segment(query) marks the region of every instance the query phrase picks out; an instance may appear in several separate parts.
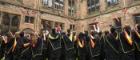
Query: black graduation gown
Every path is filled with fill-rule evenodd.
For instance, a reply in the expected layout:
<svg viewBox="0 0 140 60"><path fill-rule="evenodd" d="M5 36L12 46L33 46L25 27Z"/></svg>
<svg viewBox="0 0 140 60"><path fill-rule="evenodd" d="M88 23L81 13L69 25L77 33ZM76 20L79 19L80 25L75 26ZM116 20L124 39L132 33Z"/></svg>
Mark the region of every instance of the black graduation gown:
<svg viewBox="0 0 140 60"><path fill-rule="evenodd" d="M104 45L104 37L106 36L102 35L101 34L100 39L101 48L100 53L100 60L104 60L105 58Z"/></svg>
<svg viewBox="0 0 140 60"><path fill-rule="evenodd" d="M133 32L133 38L135 45L135 60L140 60L140 38L136 33L134 30ZM138 30L137 32L140 33Z"/></svg>
<svg viewBox="0 0 140 60"><path fill-rule="evenodd" d="M90 54L90 58L91 56L90 60L100 60L101 47L101 43L97 35L95 37L94 35L94 40L93 40L95 44L94 48L92 48L90 43L89 42L90 50L89 48Z"/></svg>
<svg viewBox="0 0 140 60"><path fill-rule="evenodd" d="M43 37L40 38L43 40L43 51L42 52L43 60L46 60L48 55L48 51L47 53L48 47L48 41L43 39ZM47 39L47 38L46 37L46 39Z"/></svg>
<svg viewBox="0 0 140 60"><path fill-rule="evenodd" d="M43 60L42 52L43 50L43 40L40 38L38 38L37 42L33 48L33 46L31 47L32 53L32 60Z"/></svg>
<svg viewBox="0 0 140 60"><path fill-rule="evenodd" d="M22 47L23 45L21 40L19 39L21 38L16 38L17 43L15 48L13 52L14 56L14 58L12 59L16 60L20 60L21 50L22 52Z"/></svg>
<svg viewBox="0 0 140 60"><path fill-rule="evenodd" d="M4 49L5 53L4 51L5 55L5 60L14 60L13 57L12 47L14 42L14 38L10 38L9 36L8 41L8 43L4 45Z"/></svg>
<svg viewBox="0 0 140 60"><path fill-rule="evenodd" d="M59 60L61 55L61 50L62 46L61 45L61 38L59 34L54 34L56 35L50 34L48 37L49 42L48 47L48 60Z"/></svg>
<svg viewBox="0 0 140 60"><path fill-rule="evenodd" d="M120 56L120 60L135 60L134 49L135 51L134 46L134 40L131 46L129 43L128 43L124 33L123 31L120 35L119 43L120 51L121 51ZM131 33L130 32L130 34L131 34ZM133 40L133 39L132 38L132 40Z"/></svg>
<svg viewBox="0 0 140 60"><path fill-rule="evenodd" d="M22 42L22 49L21 47L22 51L21 49L20 59L23 60L31 60L32 56L31 46L30 48L30 46L26 47L25 48L23 44L27 43L31 43L30 42L26 37L21 37L21 39L20 39Z"/></svg>
<svg viewBox="0 0 140 60"><path fill-rule="evenodd" d="M89 44L89 36L85 35L81 38L80 39L81 42L83 39L84 43L84 47L82 48L78 46L78 60L90 60L90 55L89 46L88 42Z"/></svg>
<svg viewBox="0 0 140 60"><path fill-rule="evenodd" d="M104 53L104 59L109 60L119 60L119 53L120 55L119 50L119 45L118 44L119 40L117 40L115 35L111 33L112 34L109 34L103 37L104 41L103 46L102 44L103 48L103 52L101 53Z"/></svg>
<svg viewBox="0 0 140 60"><path fill-rule="evenodd" d="M4 57L4 47L3 44L4 46L4 41L0 38L0 60Z"/></svg>
<svg viewBox="0 0 140 60"><path fill-rule="evenodd" d="M66 57L65 52L65 46L63 40L63 34L61 34L61 40L62 38L61 43L62 46L61 51L61 55L60 60L65 60L65 55Z"/></svg>
<svg viewBox="0 0 140 60"><path fill-rule="evenodd" d="M74 42L72 41L70 41L69 37L65 35L62 37L62 41L64 46L63 45L64 49L63 52L64 50L64 55L65 59L63 60L76 60L75 53L76 55L76 50L74 46Z"/></svg>

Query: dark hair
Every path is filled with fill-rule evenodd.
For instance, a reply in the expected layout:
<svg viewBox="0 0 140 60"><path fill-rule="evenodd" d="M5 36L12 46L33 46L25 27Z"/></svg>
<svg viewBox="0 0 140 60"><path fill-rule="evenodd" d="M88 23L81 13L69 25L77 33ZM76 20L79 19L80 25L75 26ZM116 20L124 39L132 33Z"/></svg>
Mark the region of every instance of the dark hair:
<svg viewBox="0 0 140 60"><path fill-rule="evenodd" d="M79 39L81 39L85 36L84 35L81 31L78 36Z"/></svg>
<svg viewBox="0 0 140 60"><path fill-rule="evenodd" d="M115 28L111 27L110 30L111 33L113 33L117 30Z"/></svg>
<svg viewBox="0 0 140 60"><path fill-rule="evenodd" d="M140 24L138 24L137 27L138 30L140 30Z"/></svg>
<svg viewBox="0 0 140 60"><path fill-rule="evenodd" d="M125 31L130 32L131 28L130 26L126 26L124 27Z"/></svg>
<svg viewBox="0 0 140 60"><path fill-rule="evenodd" d="M109 34L109 31L104 31L104 34L107 35Z"/></svg>
<svg viewBox="0 0 140 60"><path fill-rule="evenodd" d="M72 30L68 29L67 32L70 33L71 31Z"/></svg>
<svg viewBox="0 0 140 60"><path fill-rule="evenodd" d="M52 34L55 34L56 33L56 29L53 28L52 30Z"/></svg>
<svg viewBox="0 0 140 60"><path fill-rule="evenodd" d="M24 32L21 32L20 35L20 37L24 37Z"/></svg>

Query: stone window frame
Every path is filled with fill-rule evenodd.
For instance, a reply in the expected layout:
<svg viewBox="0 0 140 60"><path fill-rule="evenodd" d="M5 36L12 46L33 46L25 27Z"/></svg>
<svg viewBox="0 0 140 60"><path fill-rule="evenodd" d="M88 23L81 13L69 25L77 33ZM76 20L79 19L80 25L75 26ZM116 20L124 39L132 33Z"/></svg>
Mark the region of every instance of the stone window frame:
<svg viewBox="0 0 140 60"><path fill-rule="evenodd" d="M91 15L92 13L94 13L94 12L100 12L100 0L87 0L87 10L89 15ZM91 3L91 2L94 2L94 3ZM94 2L95 1L95 2Z"/></svg>
<svg viewBox="0 0 140 60"><path fill-rule="evenodd" d="M76 30L75 27L76 27L75 24L70 24L70 28L68 28L72 30L72 31Z"/></svg>
<svg viewBox="0 0 140 60"><path fill-rule="evenodd" d="M55 10L63 12L64 10L64 0L42 0L42 3L43 7L44 7Z"/></svg>
<svg viewBox="0 0 140 60"><path fill-rule="evenodd" d="M10 13L4 12L0 12L2 13L1 24L1 30L2 28L1 33L2 31L5 35L5 31L6 32L10 31L15 32L19 30L20 23L21 21L20 22L21 16L21 15ZM6 20L3 19L5 15L6 13L8 18L9 17L8 21L6 21L10 23L6 24L2 23ZM16 20L14 19L15 17L19 20L16 21L16 22L12 20ZM12 25L15 23L18 23L16 25ZM10 16L11 14L11 18Z"/></svg>
<svg viewBox="0 0 140 60"><path fill-rule="evenodd" d="M106 0L107 6L109 7L113 7L119 4L119 0ZM110 1L110 5L109 3Z"/></svg>
<svg viewBox="0 0 140 60"><path fill-rule="evenodd" d="M121 4L123 3L120 3L124 0L116 0L119 2L113 5L109 6L108 5L107 0L105 0L106 5L105 10L107 12L109 12L117 10L123 7Z"/></svg>
<svg viewBox="0 0 140 60"><path fill-rule="evenodd" d="M76 13L76 1L74 0L68 0L68 16L74 17Z"/></svg>
<svg viewBox="0 0 140 60"><path fill-rule="evenodd" d="M139 23L137 22L136 17L137 16L139 16L139 20L140 18L140 13L136 14L131 15L133 16L133 20L135 24L139 24L140 24L140 20Z"/></svg>
<svg viewBox="0 0 140 60"><path fill-rule="evenodd" d="M53 27L52 23L53 25L53 21L48 20L44 19L41 19L41 23L42 29L48 29L50 32ZM48 28L44 28L45 23L44 25L45 22L48 26L46 27Z"/></svg>
<svg viewBox="0 0 140 60"><path fill-rule="evenodd" d="M25 16L25 21L23 22L27 23L31 23L34 24L35 20L35 17L31 16Z"/></svg>

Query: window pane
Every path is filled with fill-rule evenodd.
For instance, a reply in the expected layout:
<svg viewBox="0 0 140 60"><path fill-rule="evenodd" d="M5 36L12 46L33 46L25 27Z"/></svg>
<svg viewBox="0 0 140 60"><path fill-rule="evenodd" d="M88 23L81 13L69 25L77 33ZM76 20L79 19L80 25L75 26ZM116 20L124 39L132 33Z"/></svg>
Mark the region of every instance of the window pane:
<svg viewBox="0 0 140 60"><path fill-rule="evenodd" d="M14 32L18 31L19 27L19 23L20 19L19 21L19 16L14 14L4 13L2 14L4 14L2 20L2 26L1 24L2 28L2 32L8 32L9 31ZM11 15L11 19L10 17ZM11 22L11 26L10 24ZM11 21L10 22L10 20L11 20Z"/></svg>
<svg viewBox="0 0 140 60"><path fill-rule="evenodd" d="M19 24L19 20L18 16L14 16L12 19L12 26L18 26Z"/></svg>
<svg viewBox="0 0 140 60"><path fill-rule="evenodd" d="M4 13L3 20L2 21L4 22L1 22L5 25L10 25L9 20L10 22L10 18L8 14L6 13Z"/></svg>
<svg viewBox="0 0 140 60"><path fill-rule="evenodd" d="M48 0L43 0L43 4L47 5L48 4Z"/></svg>
<svg viewBox="0 0 140 60"><path fill-rule="evenodd" d="M118 4L118 0L107 0L108 6L114 5Z"/></svg>
<svg viewBox="0 0 140 60"><path fill-rule="evenodd" d="M76 8L75 0L70 0L68 1L69 7L68 12L69 16L75 17L73 16L75 16Z"/></svg>
<svg viewBox="0 0 140 60"><path fill-rule="evenodd" d="M34 23L34 17L26 16L25 17L25 22L28 23Z"/></svg>
<svg viewBox="0 0 140 60"><path fill-rule="evenodd" d="M48 7L52 7L53 3L52 5L53 1L52 0L48 0Z"/></svg>
<svg viewBox="0 0 140 60"><path fill-rule="evenodd" d="M100 7L99 0L88 0L87 3L88 1L87 7L88 5L88 14L91 14L92 12L99 11L99 5Z"/></svg>
<svg viewBox="0 0 140 60"><path fill-rule="evenodd" d="M74 24L70 24L70 28L71 30L75 30L75 25Z"/></svg>
<svg viewBox="0 0 140 60"><path fill-rule="evenodd" d="M134 16L134 19L136 24L140 24L140 14L138 14Z"/></svg>

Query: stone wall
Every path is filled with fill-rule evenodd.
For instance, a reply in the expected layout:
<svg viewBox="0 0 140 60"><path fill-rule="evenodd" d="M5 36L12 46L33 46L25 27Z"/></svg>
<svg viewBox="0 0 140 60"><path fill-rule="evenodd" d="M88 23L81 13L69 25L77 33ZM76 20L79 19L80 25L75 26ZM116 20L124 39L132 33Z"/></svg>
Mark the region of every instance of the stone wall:
<svg viewBox="0 0 140 60"><path fill-rule="evenodd" d="M128 8L127 7L127 11L125 15L124 14L123 10L119 10L111 13L105 14L98 16L90 18L88 18L84 20L76 21L79 22L84 22L84 23L85 26L82 27L77 31L81 30L79 31L83 31L83 29L85 29L89 28L89 24L96 22L100 22L99 25L99 26L102 31L109 30L110 26L108 26L113 24L113 19L117 17L117 18L121 18L123 28L125 25L129 25L133 28L135 24L134 22L134 18L133 15L138 14L140 13L140 6L138 5L139 6L135 6ZM83 24L83 23L81 23L79 24Z"/></svg>
<svg viewBox="0 0 140 60"><path fill-rule="evenodd" d="M72 19L59 16L47 13L43 12L43 13L40 11L32 9L25 8L21 6L19 6L8 4L7 3L3 4L0 3L0 12L5 12L11 14L16 14L20 16L21 17L20 22L20 28L19 26L20 31L25 30L23 29L29 28L35 31L39 32L41 28L40 25L41 27L41 21L42 19L50 21L64 23L64 30L65 32L68 28L69 30L70 24L75 24L74 20ZM35 19L33 24L23 22L25 21L25 16L33 16ZM23 1L26 2L30 2L28 1Z"/></svg>

